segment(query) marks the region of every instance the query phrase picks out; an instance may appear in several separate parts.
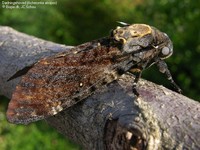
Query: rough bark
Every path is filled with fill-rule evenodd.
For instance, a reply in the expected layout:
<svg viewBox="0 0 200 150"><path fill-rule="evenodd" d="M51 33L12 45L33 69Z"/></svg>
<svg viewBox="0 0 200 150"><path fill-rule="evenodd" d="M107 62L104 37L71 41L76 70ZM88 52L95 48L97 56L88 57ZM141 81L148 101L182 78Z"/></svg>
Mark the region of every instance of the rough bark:
<svg viewBox="0 0 200 150"><path fill-rule="evenodd" d="M138 98L132 93L132 87L133 77L128 74L121 76L119 80L115 81L108 85L99 89L91 96L79 103L46 120L51 126L55 127L58 131L81 145L85 149L95 149L99 150L106 149L112 150L123 149L147 149L151 150L162 149L200 149L200 104L197 102L182 95L176 93L156 84L144 80L140 80L137 89L140 94ZM7 82L7 79L23 68L32 64L41 58L69 49L71 47L42 40L16 31L8 27L0 27L0 94L10 98L15 87L20 80L20 77Z"/></svg>

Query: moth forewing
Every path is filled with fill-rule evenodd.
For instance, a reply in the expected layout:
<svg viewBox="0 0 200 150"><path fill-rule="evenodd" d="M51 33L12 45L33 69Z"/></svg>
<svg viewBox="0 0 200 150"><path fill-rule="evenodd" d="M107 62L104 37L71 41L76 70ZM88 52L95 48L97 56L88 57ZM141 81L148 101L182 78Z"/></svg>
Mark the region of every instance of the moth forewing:
<svg viewBox="0 0 200 150"><path fill-rule="evenodd" d="M23 76L21 81L13 94L7 111L7 115L8 121L18 124L19 123L25 124L52 116L65 109L73 105L92 94L96 89L118 78L118 69L122 64L126 64L129 60L122 58L127 56L121 55L121 51L116 46L111 44L110 38L103 38L95 41L80 45L73 49L65 55L63 53L53 56L45 58L41 60L37 63ZM117 56L121 56L122 60L113 59ZM77 49L78 53L73 53ZM99 45L99 42L101 46L93 46L95 45Z"/></svg>

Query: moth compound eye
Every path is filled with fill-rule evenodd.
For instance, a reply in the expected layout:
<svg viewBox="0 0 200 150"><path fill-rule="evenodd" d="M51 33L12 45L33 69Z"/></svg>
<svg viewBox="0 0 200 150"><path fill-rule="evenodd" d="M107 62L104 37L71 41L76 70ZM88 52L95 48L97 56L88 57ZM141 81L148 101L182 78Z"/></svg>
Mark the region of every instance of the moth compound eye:
<svg viewBox="0 0 200 150"><path fill-rule="evenodd" d="M166 56L170 54L170 51L168 47L163 47L162 50L162 54Z"/></svg>
<svg viewBox="0 0 200 150"><path fill-rule="evenodd" d="M162 48L161 53L163 59L167 58L171 56L173 52L171 48L170 50L170 48L165 46L165 47Z"/></svg>

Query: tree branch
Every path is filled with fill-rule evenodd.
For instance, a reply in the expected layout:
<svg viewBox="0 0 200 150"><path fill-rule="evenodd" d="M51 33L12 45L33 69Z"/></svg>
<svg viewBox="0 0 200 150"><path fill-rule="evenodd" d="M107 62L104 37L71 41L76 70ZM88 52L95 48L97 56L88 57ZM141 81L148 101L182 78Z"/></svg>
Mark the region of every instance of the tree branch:
<svg viewBox="0 0 200 150"><path fill-rule="evenodd" d="M192 149L200 149L200 104L197 102L167 89L162 86L157 85L148 81L142 80L139 81L137 89L140 94L140 98L136 98L132 92L133 77L128 74L121 76L119 80L115 81L108 85L97 90L94 94L83 101L61 112L55 116L46 119L49 124L57 129L61 133L70 138L81 145L86 149L107 149L111 150L124 149L148 149L152 150L159 149L181 149L185 148ZM8 82L6 80L19 70L36 62L43 57L49 56L70 49L72 46L68 46L57 44L33 37L16 31L8 27L0 27L0 81L1 85L0 90L0 94L4 95L10 98L13 91L20 80L20 78L14 79Z"/></svg>

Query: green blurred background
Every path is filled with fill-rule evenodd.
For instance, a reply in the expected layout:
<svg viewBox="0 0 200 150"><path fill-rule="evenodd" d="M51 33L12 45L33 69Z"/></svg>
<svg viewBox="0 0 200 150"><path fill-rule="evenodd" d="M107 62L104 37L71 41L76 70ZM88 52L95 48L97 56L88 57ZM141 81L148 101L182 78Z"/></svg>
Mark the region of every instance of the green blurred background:
<svg viewBox="0 0 200 150"><path fill-rule="evenodd" d="M129 23L145 23L156 27L162 31L166 32L170 37L174 44L174 54L168 59L166 61L176 82L183 89L183 94L196 100L200 100L199 94L200 88L200 35L200 0L193 1L187 0L162 0L158 1L154 0L86 0L57 0L57 5L33 5L38 8L32 9L28 8L22 9L12 9L0 8L0 25L13 27L16 30L48 40L67 45L76 45L108 35L111 29L115 28L118 24L115 21L121 21ZM40 121L27 126L15 125L7 123L5 116L6 109L9 100L2 96L0 98L0 150L55 150L53 149L77 150L81 148L73 144L58 133L52 128L47 125L44 121ZM145 71L142 77L153 82L160 84L172 89L171 85L164 76L160 73L156 67L152 67ZM8 0L12 2L16 1Z"/></svg>

